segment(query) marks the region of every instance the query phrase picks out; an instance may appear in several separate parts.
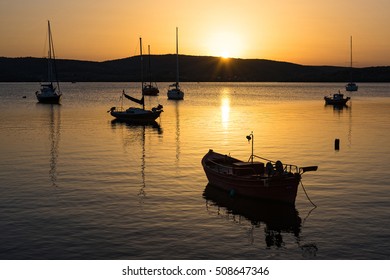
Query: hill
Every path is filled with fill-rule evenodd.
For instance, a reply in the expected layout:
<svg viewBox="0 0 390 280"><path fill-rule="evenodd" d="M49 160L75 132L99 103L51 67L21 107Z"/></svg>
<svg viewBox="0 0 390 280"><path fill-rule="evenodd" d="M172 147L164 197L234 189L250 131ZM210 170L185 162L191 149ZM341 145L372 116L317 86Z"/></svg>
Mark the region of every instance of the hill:
<svg viewBox="0 0 390 280"><path fill-rule="evenodd" d="M217 57L180 55L179 61L180 73L180 81L189 82L233 81L240 82L345 82L349 80L350 71L348 67L326 66L307 66L285 62L281 62L262 59L224 59ZM76 81L101 82L112 82L137 81L141 80L140 69L140 56L101 62L57 59L57 67L60 80L64 82ZM22 58L12 58L0 57L0 82L36 82L45 80L47 63L45 58L26 57ZM151 60L153 80L161 82L171 82L175 80L176 59L174 55L151 55ZM381 67L353 68L354 82L390 82L390 67ZM143 57L144 78L146 78L146 71L148 63L148 57Z"/></svg>

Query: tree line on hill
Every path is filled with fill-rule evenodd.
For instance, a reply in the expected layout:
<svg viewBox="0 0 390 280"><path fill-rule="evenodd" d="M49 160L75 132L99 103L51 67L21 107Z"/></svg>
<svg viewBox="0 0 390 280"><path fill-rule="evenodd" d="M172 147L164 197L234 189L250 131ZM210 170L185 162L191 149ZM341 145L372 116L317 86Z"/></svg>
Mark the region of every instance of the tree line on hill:
<svg viewBox="0 0 390 280"><path fill-rule="evenodd" d="M231 58L227 59L218 57L179 55L180 82L348 82L350 78L350 68L337 66L308 66L291 63L260 59L241 59ZM58 71L58 76L61 82L135 82L141 80L141 59L139 55L127 58L100 62L60 59L56 59L56 67ZM24 57L20 58L12 58L0 57L0 82L38 82L45 81L47 74L47 60L43 58ZM172 54L165 55L151 55L150 60L152 80L158 82L170 82L175 81L176 73L176 56ZM386 66L376 67L353 68L352 73L354 82L390 82L390 67ZM142 61L143 65L143 80L146 81L148 74L149 58L144 56Z"/></svg>

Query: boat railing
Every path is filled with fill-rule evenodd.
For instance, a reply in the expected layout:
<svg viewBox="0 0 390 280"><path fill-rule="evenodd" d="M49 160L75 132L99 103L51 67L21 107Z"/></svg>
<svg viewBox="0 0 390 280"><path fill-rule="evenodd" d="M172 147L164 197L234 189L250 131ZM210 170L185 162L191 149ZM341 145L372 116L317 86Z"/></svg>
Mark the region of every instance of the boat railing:
<svg viewBox="0 0 390 280"><path fill-rule="evenodd" d="M299 173L299 167L296 165L290 164L286 164L282 163L284 172L297 173ZM252 160L254 159L252 158L257 158L263 160L267 162L271 162L274 167L275 167L276 161L270 160L266 158L261 157L256 155L251 155L248 160L248 162Z"/></svg>

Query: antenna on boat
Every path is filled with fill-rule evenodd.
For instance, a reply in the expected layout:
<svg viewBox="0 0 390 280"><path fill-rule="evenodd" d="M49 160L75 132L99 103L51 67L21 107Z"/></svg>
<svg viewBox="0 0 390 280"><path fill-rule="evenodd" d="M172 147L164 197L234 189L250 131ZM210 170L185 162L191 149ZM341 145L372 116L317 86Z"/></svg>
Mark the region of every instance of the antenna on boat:
<svg viewBox="0 0 390 280"><path fill-rule="evenodd" d="M251 158L251 162L253 165L254 149L254 138L253 131L248 135L246 137L247 141L248 139L248 144L252 139L252 147Z"/></svg>

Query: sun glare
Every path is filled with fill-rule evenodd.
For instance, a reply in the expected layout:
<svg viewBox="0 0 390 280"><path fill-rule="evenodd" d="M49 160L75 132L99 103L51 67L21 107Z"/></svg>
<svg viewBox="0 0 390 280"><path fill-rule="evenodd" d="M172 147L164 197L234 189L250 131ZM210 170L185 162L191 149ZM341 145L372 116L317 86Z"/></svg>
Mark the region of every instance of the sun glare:
<svg viewBox="0 0 390 280"><path fill-rule="evenodd" d="M221 55L220 56L220 57L225 59L230 58L230 55L228 51L222 51Z"/></svg>
<svg viewBox="0 0 390 280"><path fill-rule="evenodd" d="M225 92L221 99L221 118L222 124L225 129L228 128L229 123L230 109L230 100L229 95Z"/></svg>
<svg viewBox="0 0 390 280"><path fill-rule="evenodd" d="M212 56L218 56L225 59L233 57L242 57L242 43L240 37L237 33L223 31L223 32L214 33L210 39L208 45L209 51Z"/></svg>

